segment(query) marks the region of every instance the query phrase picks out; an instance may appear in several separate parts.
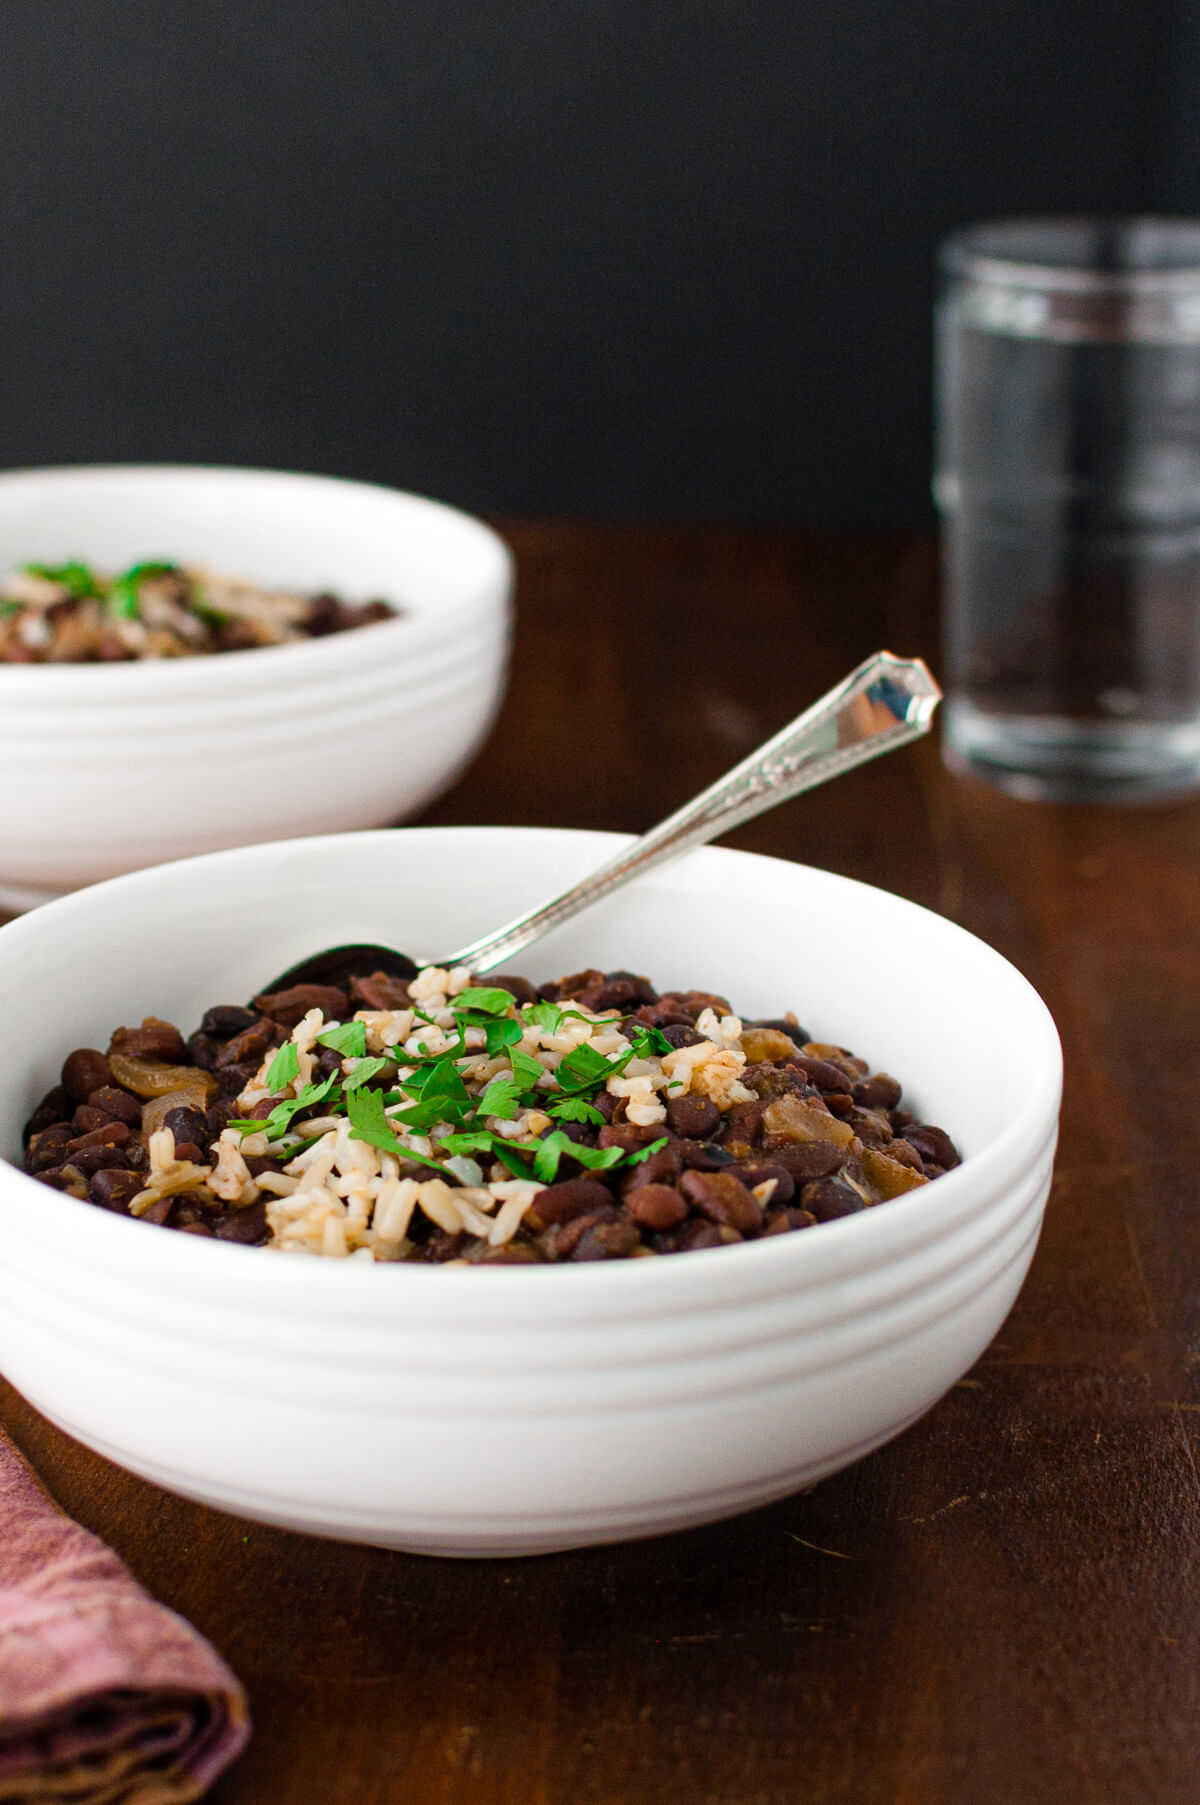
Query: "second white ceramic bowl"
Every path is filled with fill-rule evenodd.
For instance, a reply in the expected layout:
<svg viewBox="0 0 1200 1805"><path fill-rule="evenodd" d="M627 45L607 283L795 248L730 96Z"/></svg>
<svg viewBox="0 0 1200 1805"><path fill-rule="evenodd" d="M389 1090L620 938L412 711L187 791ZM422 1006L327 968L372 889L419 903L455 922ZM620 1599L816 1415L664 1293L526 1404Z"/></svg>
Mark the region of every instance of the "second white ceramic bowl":
<svg viewBox="0 0 1200 1805"><path fill-rule="evenodd" d="M54 562L74 557L114 570L153 556L194 563L308 594L331 589L351 601L383 598L404 609L399 618L309 642L211 657L110 665L0 665L0 886L18 904L23 890L56 892L166 859L292 834L381 825L417 809L448 785L476 750L493 719L501 693L510 633L511 557L498 537L477 520L426 499L366 484L258 470L129 466L19 471L0 475L0 573L30 560Z"/></svg>
<svg viewBox="0 0 1200 1805"><path fill-rule="evenodd" d="M752 1017L794 1008L815 1036L848 1046L903 1080L917 1110L949 1130L967 1157L945 1178L859 1215L769 1240L671 1257L562 1267L429 1267L330 1261L200 1240L104 1212L47 1188L0 1160L0 1368L41 1411L92 1448L180 1493L279 1525L432 1553L510 1555L627 1538L713 1519L794 1491L877 1447L923 1413L975 1360L1007 1314L1032 1256L1050 1180L1062 1075L1056 1032L1038 995L998 954L951 923L890 895L819 871L708 848L648 876L550 937L520 963L536 979L591 965L643 970L663 988L690 984L721 991ZM366 939L442 955L593 868L622 844L614 835L466 828L363 834L237 851L138 874L67 897L0 930L5 1032L0 1050L0 1152L19 1160L21 1126L76 1044L106 1045L112 1028L155 1012L190 1030L211 1003L244 1000L296 956L334 942Z"/></svg>

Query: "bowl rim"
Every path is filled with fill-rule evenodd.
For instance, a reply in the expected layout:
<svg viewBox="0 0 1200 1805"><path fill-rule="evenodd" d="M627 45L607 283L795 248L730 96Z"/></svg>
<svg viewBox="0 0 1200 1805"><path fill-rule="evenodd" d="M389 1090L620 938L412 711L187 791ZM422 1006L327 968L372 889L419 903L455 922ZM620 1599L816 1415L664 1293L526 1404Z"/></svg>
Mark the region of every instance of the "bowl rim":
<svg viewBox="0 0 1200 1805"><path fill-rule="evenodd" d="M937 1180L935 1196L924 1186L849 1217L816 1225L826 1267L842 1253L845 1279L913 1252L909 1244L924 1224L944 1233L986 1211L1053 1155L1062 1089L1062 1050L1056 1026L1042 997L1020 971L996 949L955 922L890 890L799 862L709 845L692 851L674 863L729 863L794 871L820 884L885 901L886 907L931 922L1000 966L1027 1014L1029 1090L1020 1110L992 1141ZM405 1302L433 1297L426 1266L296 1257L247 1261L266 1250L169 1232L131 1244L126 1238L144 1225L48 1188L1 1156L5 1177L36 1189L40 1221L59 1218L81 1253L89 1248L125 1268L121 1254L139 1246L146 1277L180 1291L194 1291L207 1261L220 1261L224 1298L257 1292L262 1306L288 1309L307 1298L320 1309L337 1300L334 1285L345 1285L347 1271L359 1273L350 1285L404 1286ZM742 1281L766 1280L768 1293L801 1286L812 1231L703 1251L721 1259L691 1257L565 1263L552 1290L561 1297L566 1287L608 1303L648 1285L666 1286L667 1308L708 1291L712 1302ZM337 852L369 841L389 848L418 837L518 836L590 842L600 859L632 843L634 836L585 829L451 826L370 830L299 837L232 848L144 868L70 893L0 927L0 953L40 934L46 922L88 909L95 894L154 886L164 874L201 875L214 861L229 864L298 851L318 852L335 864ZM547 1284L541 1267L511 1265L498 1283L521 1309ZM448 1308L462 1305L465 1267L440 1267ZM0 1217L7 1214L6 1185L0 1186Z"/></svg>
<svg viewBox="0 0 1200 1805"><path fill-rule="evenodd" d="M431 497L379 483L313 472L253 466L165 462L30 466L0 471L0 496L11 486L65 483L88 478L137 480L148 475L266 485L283 482L330 494L353 492L384 505L394 502L438 518L486 553L492 567L448 601L433 608L408 605L405 612L337 634L218 655L105 663L16 664L0 660L0 700L7 706L45 707L61 699L102 704L169 697L174 690L194 696L201 687L225 689L251 680L257 670L266 686L317 676L316 662L360 663L353 647L363 647L366 662L395 655L416 650L422 640L441 642L463 617L498 604L502 616L513 586L516 565L511 549L495 529L473 514ZM248 673L243 660L254 658Z"/></svg>

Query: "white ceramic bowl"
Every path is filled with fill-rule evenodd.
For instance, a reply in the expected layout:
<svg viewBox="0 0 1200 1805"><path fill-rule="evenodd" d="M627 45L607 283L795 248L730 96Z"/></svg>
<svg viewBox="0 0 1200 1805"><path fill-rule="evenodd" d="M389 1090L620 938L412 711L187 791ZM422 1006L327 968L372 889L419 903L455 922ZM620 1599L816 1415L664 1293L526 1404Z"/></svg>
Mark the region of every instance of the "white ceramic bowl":
<svg viewBox="0 0 1200 1805"><path fill-rule="evenodd" d="M1008 1312L1034 1250L1050 1179L1060 1093L1060 1051L1052 1021L1033 989L995 952L951 923L884 892L815 870L709 848L651 875L561 930L517 963L537 979L591 964L639 968L662 986L712 986L752 1016L794 1007L813 1034L851 1047L900 1077L921 1113L947 1128L967 1153L962 1166L933 1184L857 1216L762 1242L658 1259L558 1267L437 1268L328 1261L193 1239L105 1212L55 1192L0 1161L0 1368L41 1411L84 1443L175 1491L276 1525L414 1550L457 1555L520 1554L640 1536L721 1517L791 1492L869 1452L921 1415L974 1362ZM621 843L612 835L520 829L413 830L253 847L141 873L70 896L0 930L0 992L5 998L0 1150L18 1157L21 1125L76 1044L106 1045L111 1028L154 1011L190 1030L209 1004L245 999L296 956L339 940L371 939L441 955L601 862Z"/></svg>
<svg viewBox="0 0 1200 1805"><path fill-rule="evenodd" d="M404 607L403 617L310 642L205 658L108 665L0 666L0 885L7 891L57 891L164 860L286 835L383 825L416 809L449 784L481 742L499 701L508 647L512 562L502 542L480 522L434 502L380 487L326 478L243 469L130 466L19 471L0 475L0 573L32 559L50 563L74 556L113 570L150 557L168 557L312 594L329 588L356 602L381 597Z"/></svg>

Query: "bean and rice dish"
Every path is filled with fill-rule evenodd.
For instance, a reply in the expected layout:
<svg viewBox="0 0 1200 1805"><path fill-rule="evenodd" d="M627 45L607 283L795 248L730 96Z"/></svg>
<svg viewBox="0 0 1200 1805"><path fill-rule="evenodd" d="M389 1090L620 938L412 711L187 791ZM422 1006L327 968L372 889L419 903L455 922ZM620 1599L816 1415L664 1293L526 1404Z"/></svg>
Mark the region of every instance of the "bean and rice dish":
<svg viewBox="0 0 1200 1805"><path fill-rule="evenodd" d="M115 1031L107 1050L77 1048L26 1127L26 1171L75 1198L181 1232L302 1254L390 1262L529 1264L668 1255L789 1233L858 1212L931 1182L960 1160L947 1134L902 1107L900 1082L836 1045L814 1042L793 1015L745 1023L723 997L699 990L659 992L642 976L589 969L536 988L525 979L425 968L408 983L380 972L350 978L347 988L308 984L209 1010L191 1038L157 1017Z"/></svg>
<svg viewBox="0 0 1200 1805"><path fill-rule="evenodd" d="M110 575L74 559L62 565L26 564L0 584L0 662L23 663L123 662L231 652L322 637L392 617L398 611L382 599L352 606L329 592L311 596L273 590L197 566L147 561Z"/></svg>

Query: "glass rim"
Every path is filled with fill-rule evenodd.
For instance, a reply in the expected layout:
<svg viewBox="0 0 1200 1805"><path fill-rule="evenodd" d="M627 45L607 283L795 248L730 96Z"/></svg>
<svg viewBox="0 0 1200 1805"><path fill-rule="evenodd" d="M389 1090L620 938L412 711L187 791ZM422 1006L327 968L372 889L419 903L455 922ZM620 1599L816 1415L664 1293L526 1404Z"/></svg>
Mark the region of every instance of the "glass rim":
<svg viewBox="0 0 1200 1805"><path fill-rule="evenodd" d="M1200 288L1200 216L1136 214L1114 216L1047 214L1003 217L962 226L943 239L938 248L938 265L949 278L995 287L1033 289L1085 295L1163 295ZM1103 268L1084 262L1088 246L1105 238L1122 240L1134 252L1139 243L1182 254L1174 261L1148 261L1132 267ZM1079 246L1075 262L1061 255L1072 239ZM1060 246L1057 258L1051 247ZM1044 249L1038 256L1038 240Z"/></svg>

